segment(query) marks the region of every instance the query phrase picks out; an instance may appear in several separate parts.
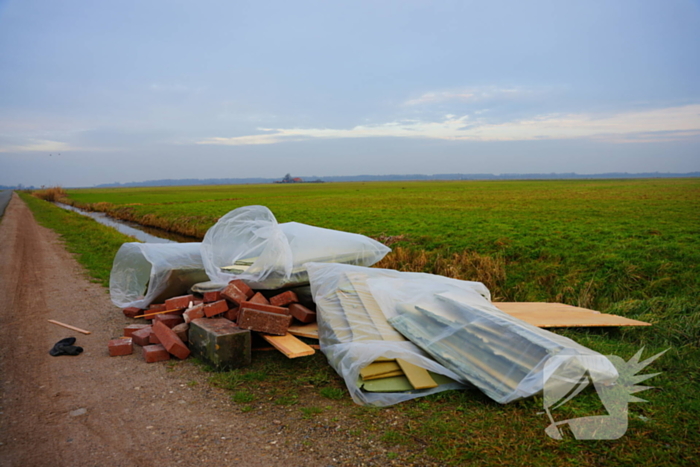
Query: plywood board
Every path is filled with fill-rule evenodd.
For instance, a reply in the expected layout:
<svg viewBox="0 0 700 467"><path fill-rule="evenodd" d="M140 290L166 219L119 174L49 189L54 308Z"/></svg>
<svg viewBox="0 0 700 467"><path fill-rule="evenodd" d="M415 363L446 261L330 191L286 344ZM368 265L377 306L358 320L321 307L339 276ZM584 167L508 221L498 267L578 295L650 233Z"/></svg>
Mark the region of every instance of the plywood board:
<svg viewBox="0 0 700 467"><path fill-rule="evenodd" d="M378 392L387 393L411 391L413 388L411 384L405 376L396 376L396 377L376 379L374 380L364 381L360 378L358 382L358 387L369 392Z"/></svg>
<svg viewBox="0 0 700 467"><path fill-rule="evenodd" d="M543 328L556 327L594 327L617 326L648 326L652 324L615 315L601 313L597 311L558 303L534 302L496 302L492 304L512 316L535 326Z"/></svg>
<svg viewBox="0 0 700 467"><path fill-rule="evenodd" d="M311 355L315 353L315 350L310 346L306 344L292 335L288 333L283 336L277 336L262 334L260 334L266 341L289 358L294 358Z"/></svg>
<svg viewBox="0 0 700 467"><path fill-rule="evenodd" d="M406 376L396 376L398 377L385 378L367 381L358 380L358 387L368 392L380 392L384 393L391 392L401 392L412 391L414 389ZM431 372L429 372L430 375L435 381L439 385L454 383L455 381L443 375Z"/></svg>
<svg viewBox="0 0 700 467"><path fill-rule="evenodd" d="M379 375L393 372L400 371L399 365L395 362L375 362L360 370L360 374L363 379Z"/></svg>
<svg viewBox="0 0 700 467"><path fill-rule="evenodd" d="M298 325L293 325L288 328L288 333L296 336L310 338L314 339L318 339L318 323L308 323L310 324Z"/></svg>
<svg viewBox="0 0 700 467"><path fill-rule="evenodd" d="M415 389L425 389L437 387L438 384L432 378L427 370L402 359L397 359L397 362L401 369Z"/></svg>

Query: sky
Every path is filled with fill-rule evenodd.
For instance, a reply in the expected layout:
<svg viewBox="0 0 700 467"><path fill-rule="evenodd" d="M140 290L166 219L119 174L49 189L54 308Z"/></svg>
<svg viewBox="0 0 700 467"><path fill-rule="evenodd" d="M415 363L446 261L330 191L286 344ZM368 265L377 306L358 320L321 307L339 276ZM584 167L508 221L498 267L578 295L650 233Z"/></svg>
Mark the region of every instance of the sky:
<svg viewBox="0 0 700 467"><path fill-rule="evenodd" d="M512 1L224 1L130 0L110 1L0 0L0 185L92 186L103 183L189 178L223 178L397 174L685 172L700 171L700 0Z"/></svg>

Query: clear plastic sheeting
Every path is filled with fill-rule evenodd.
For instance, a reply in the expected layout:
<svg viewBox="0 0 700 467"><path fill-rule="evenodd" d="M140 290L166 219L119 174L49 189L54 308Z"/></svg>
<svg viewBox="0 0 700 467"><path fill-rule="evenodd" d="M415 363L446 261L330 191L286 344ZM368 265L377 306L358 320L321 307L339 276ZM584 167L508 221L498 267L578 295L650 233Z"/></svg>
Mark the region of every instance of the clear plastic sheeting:
<svg viewBox="0 0 700 467"><path fill-rule="evenodd" d="M602 383L612 383L617 377L617 371L611 362L596 352L578 344L572 340L526 323L503 312L475 290L446 283L440 280L403 276L399 278L381 277L367 280L368 287L391 325L436 360L459 376L459 380L473 384L494 400L503 404L534 395L542 391L552 372L557 371L559 381L577 381L583 373L589 374L593 380Z"/></svg>
<svg viewBox="0 0 700 467"><path fill-rule="evenodd" d="M115 257L110 277L110 294L113 303L120 308L133 307L145 308L152 303L157 303L174 296L185 294L193 285L208 280L201 257L199 243L166 244L126 243L120 247Z"/></svg>
<svg viewBox="0 0 700 467"><path fill-rule="evenodd" d="M406 339L389 324L369 289L368 283L376 279L394 279L413 278L441 285L451 284L489 297L488 289L480 283L453 280L448 278L419 273L409 273L339 264L307 263L307 267L314 300L317 306L320 347L331 365L344 380L354 402L363 405L386 406L449 389L462 389L466 386L458 382L459 376L435 360L414 344ZM380 359L394 359L412 364L429 371L439 386L427 389L412 389L393 392L370 392L364 389L360 371Z"/></svg>
<svg viewBox="0 0 700 467"><path fill-rule="evenodd" d="M266 290L308 284L308 277L304 263L311 262L345 263L369 266L381 260L391 249L378 242L362 235L311 226L294 222L279 224L270 210L263 206L248 206L233 210L221 218L206 234L201 247L202 257L207 274L212 281L226 283L234 279L241 279L253 288Z"/></svg>

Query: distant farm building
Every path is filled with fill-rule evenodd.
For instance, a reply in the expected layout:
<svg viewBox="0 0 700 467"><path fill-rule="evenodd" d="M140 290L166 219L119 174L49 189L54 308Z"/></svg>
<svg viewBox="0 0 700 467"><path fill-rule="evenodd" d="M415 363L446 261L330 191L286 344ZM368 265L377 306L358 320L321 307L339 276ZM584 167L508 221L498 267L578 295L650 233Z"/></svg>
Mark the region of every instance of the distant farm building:
<svg viewBox="0 0 700 467"><path fill-rule="evenodd" d="M288 172L282 180L278 181L274 181L274 183L322 183L323 181L319 179L314 180L309 182L305 182L302 178L298 177L292 177Z"/></svg>

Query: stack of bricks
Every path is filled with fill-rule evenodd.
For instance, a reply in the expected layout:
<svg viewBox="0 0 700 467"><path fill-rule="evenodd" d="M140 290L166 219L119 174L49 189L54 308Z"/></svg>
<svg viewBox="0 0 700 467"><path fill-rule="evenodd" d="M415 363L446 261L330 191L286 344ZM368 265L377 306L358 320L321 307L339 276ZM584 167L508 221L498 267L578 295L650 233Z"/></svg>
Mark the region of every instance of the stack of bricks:
<svg viewBox="0 0 700 467"><path fill-rule="evenodd" d="M150 320L152 324L129 324L124 330L124 338L109 341L109 351L112 356L132 354L133 343L142 347L142 356L147 363L169 360L172 356L185 360L190 354L189 344L198 356L204 353L214 355L202 339L216 339L226 343L229 339L242 349L247 346L247 350L238 350L240 361L232 361L230 355L210 356L218 366L230 368L250 363L250 335L244 339L237 334L253 331L266 334L283 336L295 320L303 324L316 322L316 313L300 303L296 294L291 290L266 298L263 293L254 291L241 280L232 280L223 290L207 292L200 296L193 294L168 298L164 303L151 305L146 309L132 307L123 309L125 317ZM211 320L211 326L206 323Z"/></svg>

